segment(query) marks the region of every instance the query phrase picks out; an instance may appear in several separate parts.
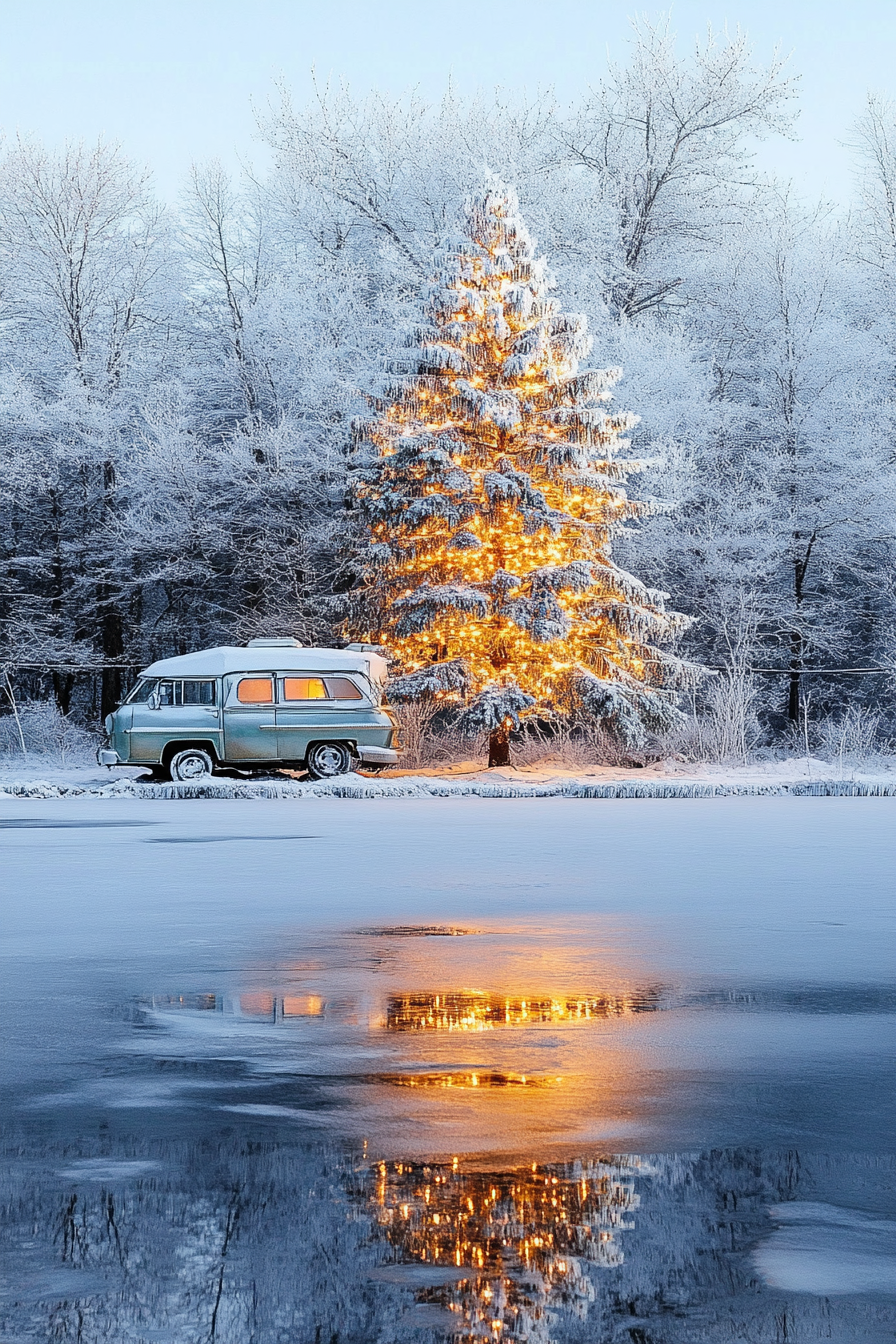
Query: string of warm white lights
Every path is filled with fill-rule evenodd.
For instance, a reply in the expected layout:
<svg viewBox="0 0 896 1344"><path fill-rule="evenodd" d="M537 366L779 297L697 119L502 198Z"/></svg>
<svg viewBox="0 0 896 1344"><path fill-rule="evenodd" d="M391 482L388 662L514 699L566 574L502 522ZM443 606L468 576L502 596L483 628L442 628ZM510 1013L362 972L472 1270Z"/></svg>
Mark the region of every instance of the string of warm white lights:
<svg viewBox="0 0 896 1344"><path fill-rule="evenodd" d="M364 637L387 646L406 675L395 687L396 697L464 695L487 729L530 709L574 709L612 720L630 742L676 718L670 684L683 666L655 646L680 631L683 619L664 610L663 597L614 564L609 542L623 522L643 516L646 506L629 498L623 482L645 464L622 457L635 416L611 413L606 403L619 370L579 372L579 362L592 345L584 318L561 313L544 260L536 257L512 192L494 188L469 208L464 235L449 241L428 300L426 325L405 360L397 362L377 417L362 428L377 456L357 472L356 495L372 535L365 593L372 611Z"/></svg>

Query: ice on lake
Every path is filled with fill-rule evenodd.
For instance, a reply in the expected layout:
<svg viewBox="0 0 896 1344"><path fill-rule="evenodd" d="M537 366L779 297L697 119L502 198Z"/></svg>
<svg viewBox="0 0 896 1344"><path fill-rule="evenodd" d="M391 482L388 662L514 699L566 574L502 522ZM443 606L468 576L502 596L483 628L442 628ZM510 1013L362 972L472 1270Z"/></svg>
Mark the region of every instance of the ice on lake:
<svg viewBox="0 0 896 1344"><path fill-rule="evenodd" d="M650 1341L879 1341L894 1335L893 966L895 799L735 798L711 800L72 801L3 803L5 1164L1 1339L339 1343L413 1340Z"/></svg>

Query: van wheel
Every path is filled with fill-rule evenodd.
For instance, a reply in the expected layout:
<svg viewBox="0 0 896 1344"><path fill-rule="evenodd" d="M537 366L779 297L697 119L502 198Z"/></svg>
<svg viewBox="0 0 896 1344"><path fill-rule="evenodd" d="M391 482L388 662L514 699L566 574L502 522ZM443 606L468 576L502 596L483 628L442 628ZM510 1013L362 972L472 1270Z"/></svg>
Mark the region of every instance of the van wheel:
<svg viewBox="0 0 896 1344"><path fill-rule="evenodd" d="M352 765L352 755L348 746L341 743L318 743L310 748L306 757L306 767L311 777L316 779L329 778L350 772Z"/></svg>
<svg viewBox="0 0 896 1344"><path fill-rule="evenodd" d="M169 764L169 772L172 780L180 782L193 782L210 778L212 774L213 764L210 755L204 750L197 748L187 748L175 754Z"/></svg>

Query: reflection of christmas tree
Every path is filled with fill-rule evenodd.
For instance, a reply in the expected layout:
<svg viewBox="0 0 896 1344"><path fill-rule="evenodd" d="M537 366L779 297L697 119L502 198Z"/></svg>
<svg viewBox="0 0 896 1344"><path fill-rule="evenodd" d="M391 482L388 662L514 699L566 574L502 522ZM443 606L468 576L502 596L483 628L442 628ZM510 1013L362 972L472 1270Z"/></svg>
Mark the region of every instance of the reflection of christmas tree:
<svg viewBox="0 0 896 1344"><path fill-rule="evenodd" d="M219 1344L349 1343L419 1344L434 1337L406 1289L416 1280L443 1288L421 1294L457 1321L455 1340L525 1340L527 1344L648 1340L672 1344L778 1344L782 1338L860 1344L894 1340L894 1300L866 1293L827 1297L767 1290L758 1278L751 1253L770 1233L768 1205L797 1200L857 1208L891 1188L896 1165L876 1154L765 1153L734 1149L588 1168L555 1167L482 1174L406 1165L380 1170L308 1141L290 1117L279 1131L208 1108L194 1110L190 1132L174 1137L149 1109L142 1135L130 1117L123 1133L95 1128L100 1111L80 1121L70 1109L21 1124L6 1114L0 1186L0 1254L10 1285L0 1296L0 1339L61 1344L147 1344L151 1341L214 1341ZM636 1201L603 1197L606 1214L573 1206L571 1186L602 1176L625 1187L635 1174L642 1197L635 1232L624 1232L625 1262L609 1273L590 1273L596 1297L584 1324L580 1318L590 1299L584 1276L594 1262L579 1252L563 1225L594 1221L594 1233L615 1236ZM572 1266L564 1278L557 1269L537 1292L510 1229L495 1229L505 1205L524 1203L509 1188L557 1177L559 1220L533 1216L528 1240L554 1233L556 1261ZM466 1237L483 1251L456 1267L450 1242L436 1261L422 1232L424 1207L440 1214L488 1195L488 1208ZM143 1078L158 1086L158 1061L145 1056ZM848 1252L856 1230L845 1226L834 1231ZM418 1254L406 1251L402 1237L421 1231ZM600 1244L607 1264L618 1250L614 1240ZM242 1079L232 1101L247 1099Z"/></svg>
<svg viewBox="0 0 896 1344"><path fill-rule="evenodd" d="M615 1240L616 1231L634 1226L625 1217L639 1202L630 1178L635 1171L595 1161L513 1169L497 1173L462 1169L456 1158L452 1166L400 1162L372 1167L360 1195L374 1206L376 1219L401 1262L445 1268L445 1281L418 1293L419 1301L442 1306L457 1315L457 1327L447 1333L460 1344L485 1339L548 1341L548 1311L562 1308L583 1318L595 1296L587 1264L610 1268L620 1265L624 1257Z"/></svg>

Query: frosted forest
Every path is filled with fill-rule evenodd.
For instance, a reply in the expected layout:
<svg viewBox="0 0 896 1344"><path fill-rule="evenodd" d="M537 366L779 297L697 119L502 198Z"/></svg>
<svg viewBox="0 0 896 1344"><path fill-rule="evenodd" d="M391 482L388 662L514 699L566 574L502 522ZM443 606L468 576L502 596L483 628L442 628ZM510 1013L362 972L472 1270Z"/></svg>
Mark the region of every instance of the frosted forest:
<svg viewBox="0 0 896 1344"><path fill-rule="evenodd" d="M758 138L794 135L799 92L783 66L758 60L745 37L720 38L682 55L664 26L639 26L629 61L572 106L549 91L527 101L509 94L357 99L340 87L321 87L309 106L296 107L285 88L258 121L274 162L269 174L232 179L215 163L196 166L176 208L157 201L149 175L112 144L46 148L32 141L7 141L0 165L0 628L7 685L20 701L47 701L74 725L95 726L142 667L159 656L274 634L323 645L345 640L365 582L363 432L399 356L413 347L440 256L470 201L490 183L505 183L552 274L562 312L585 315L592 344L586 367L622 371L609 406L626 435L631 497L612 533L613 572L635 575L646 594L666 593L677 625L674 660L715 674L685 677L677 696L682 718L654 714L657 740L689 753L741 757L753 748L849 740L868 751L888 744L896 568L894 417L896 410L896 108L872 97L860 124L843 130L855 150L855 197L849 212L806 201L755 171L751 152ZM543 583L541 619L554 599Z"/></svg>

